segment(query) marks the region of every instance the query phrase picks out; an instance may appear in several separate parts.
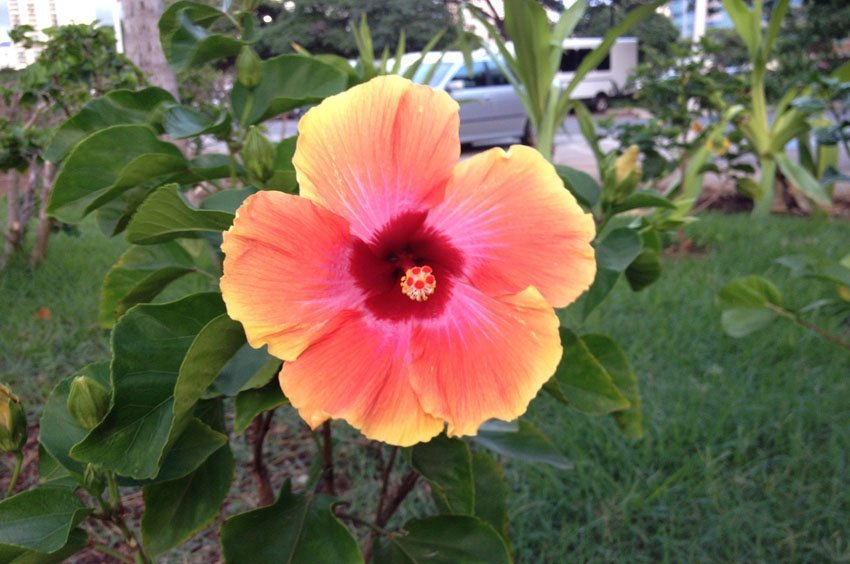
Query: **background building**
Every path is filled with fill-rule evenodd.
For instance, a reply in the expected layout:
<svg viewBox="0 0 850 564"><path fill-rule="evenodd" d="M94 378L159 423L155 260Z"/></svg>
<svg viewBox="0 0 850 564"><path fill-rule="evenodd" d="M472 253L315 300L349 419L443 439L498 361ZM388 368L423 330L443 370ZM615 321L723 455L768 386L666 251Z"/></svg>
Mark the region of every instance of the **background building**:
<svg viewBox="0 0 850 564"><path fill-rule="evenodd" d="M51 27L79 23L92 23L96 20L105 25L114 25L119 19L120 6L118 0L0 0L0 67L22 68L32 63L38 55L38 49L24 49L12 43L8 35L8 30L21 25L29 25L39 31Z"/></svg>

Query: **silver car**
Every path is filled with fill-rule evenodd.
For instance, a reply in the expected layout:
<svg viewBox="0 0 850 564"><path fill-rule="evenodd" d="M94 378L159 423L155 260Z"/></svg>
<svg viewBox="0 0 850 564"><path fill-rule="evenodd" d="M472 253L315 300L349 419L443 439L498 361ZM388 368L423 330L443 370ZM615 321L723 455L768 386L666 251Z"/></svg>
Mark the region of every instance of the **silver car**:
<svg viewBox="0 0 850 564"><path fill-rule="evenodd" d="M460 141L465 144L482 143L519 142L531 144L533 133L527 114L513 87L500 71L499 66L486 55L476 53L473 58L472 73L468 72L461 52L448 51L443 53L432 53L428 54L413 77L413 81L422 83L427 80L431 87L445 89L460 105ZM419 55L408 53L402 67L410 66Z"/></svg>

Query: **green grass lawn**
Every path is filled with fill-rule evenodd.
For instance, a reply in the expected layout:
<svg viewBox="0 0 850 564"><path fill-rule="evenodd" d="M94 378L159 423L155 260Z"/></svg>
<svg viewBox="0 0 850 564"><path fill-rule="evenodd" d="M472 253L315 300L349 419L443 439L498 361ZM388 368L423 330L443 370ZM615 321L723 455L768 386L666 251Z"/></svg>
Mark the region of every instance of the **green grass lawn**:
<svg viewBox="0 0 850 564"><path fill-rule="evenodd" d="M837 259L850 251L850 224L823 220L710 215L688 228L689 235L706 250L703 255L667 257L662 281L638 294L620 286L580 330L605 332L616 338L628 353L641 380L647 431L645 439L636 443L623 436L610 418L594 419L572 413L543 395L534 402L528 416L548 433L575 465L573 471L558 471L509 462L513 540L518 562L705 561L850 561L850 355L791 324L782 322L743 341L723 335L714 298L717 288L738 275L767 274L776 281L791 302L802 306L825 289L790 279L772 262L781 255L806 252ZM83 365L107 355L108 335L96 326L100 279L124 246L101 236L94 225L86 223L81 236L55 235L46 264L34 272L19 261L0 275L0 381L9 382L36 412L38 400L58 381ZM51 308L49 321L36 316L40 307Z"/></svg>

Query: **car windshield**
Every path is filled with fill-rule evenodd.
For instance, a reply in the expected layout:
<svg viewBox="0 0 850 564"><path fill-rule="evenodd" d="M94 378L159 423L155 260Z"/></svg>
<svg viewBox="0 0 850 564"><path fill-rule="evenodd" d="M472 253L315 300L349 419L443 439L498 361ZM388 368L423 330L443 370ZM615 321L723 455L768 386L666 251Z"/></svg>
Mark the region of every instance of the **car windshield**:
<svg viewBox="0 0 850 564"><path fill-rule="evenodd" d="M436 63L437 68L432 71L433 64L422 63L417 70L412 79L414 82L422 84L429 75L431 75L427 85L434 86L439 85L443 80L453 65L451 63L443 62Z"/></svg>

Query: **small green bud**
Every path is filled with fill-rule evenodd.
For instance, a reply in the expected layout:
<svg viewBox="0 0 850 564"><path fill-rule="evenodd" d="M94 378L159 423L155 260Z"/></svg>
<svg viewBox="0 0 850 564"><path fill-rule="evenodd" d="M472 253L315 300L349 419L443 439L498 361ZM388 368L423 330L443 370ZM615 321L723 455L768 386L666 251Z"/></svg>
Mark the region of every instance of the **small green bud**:
<svg viewBox="0 0 850 564"><path fill-rule="evenodd" d="M261 60L254 50L249 46L243 46L236 60L237 78L238 82L249 89L253 89L260 83L262 76L262 71Z"/></svg>
<svg viewBox="0 0 850 564"><path fill-rule="evenodd" d="M106 476L104 471L97 465L91 464L87 464L85 467L83 477L83 484L86 490L94 496L98 496L102 493L106 486Z"/></svg>
<svg viewBox="0 0 850 564"><path fill-rule="evenodd" d="M250 175L261 182L263 182L270 178L274 172L274 168L276 153L274 145L253 125L248 132L242 150L242 155L244 164Z"/></svg>
<svg viewBox="0 0 850 564"><path fill-rule="evenodd" d="M21 452L26 442L27 434L27 423L23 407L19 399L7 386L0 384L0 452Z"/></svg>
<svg viewBox="0 0 850 564"><path fill-rule="evenodd" d="M67 409L83 429L91 430L101 421L109 410L110 395L107 389L91 377L84 375L75 377L72 381L67 401Z"/></svg>

